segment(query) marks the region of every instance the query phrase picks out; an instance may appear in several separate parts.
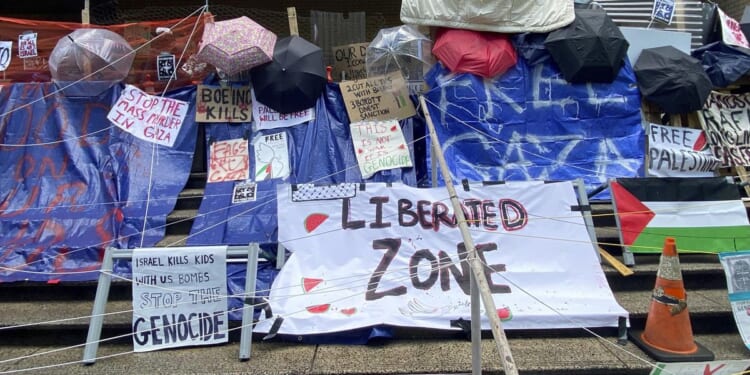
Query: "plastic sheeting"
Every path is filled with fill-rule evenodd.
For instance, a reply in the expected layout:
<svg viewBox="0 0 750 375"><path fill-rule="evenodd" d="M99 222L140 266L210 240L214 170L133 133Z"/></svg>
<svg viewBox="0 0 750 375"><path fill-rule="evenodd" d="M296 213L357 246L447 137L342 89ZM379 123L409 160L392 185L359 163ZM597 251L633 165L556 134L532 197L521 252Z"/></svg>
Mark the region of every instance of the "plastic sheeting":
<svg viewBox="0 0 750 375"><path fill-rule="evenodd" d="M750 71L750 51L741 47L731 46L719 41L718 41L694 50L691 53L692 57L699 59L701 62L714 87L719 88L727 87L742 77Z"/></svg>
<svg viewBox="0 0 750 375"><path fill-rule="evenodd" d="M469 74L454 75L438 64L425 79L431 88L425 95L432 118L454 181L564 180L583 179L589 191L614 177L643 175L644 149L644 132L641 125L640 98L632 68L627 60L613 84L587 84L573 85L566 82L551 60L530 67L522 58L518 64L496 80L483 80Z"/></svg>
<svg viewBox="0 0 750 375"><path fill-rule="evenodd" d="M506 33L541 32L547 32L570 24L575 18L573 0L504 0L492 1L470 0L446 0L442 1L426 0L403 0L401 4L400 17L403 24L410 24Z"/></svg>
<svg viewBox="0 0 750 375"><path fill-rule="evenodd" d="M122 90L122 85L117 85L99 96L76 100L53 93L54 84L16 84L0 89L0 114L9 113L0 122L0 226L0 266L29 272L0 270L0 281L79 281L96 279L105 247L129 248L153 246L164 237L166 217L174 208L177 197L189 177L195 145L196 129L192 104L173 147L169 148L142 141L114 126L107 120L106 115ZM166 94L172 98L194 103L195 87L187 87ZM116 267L117 272L130 272L128 263Z"/></svg>

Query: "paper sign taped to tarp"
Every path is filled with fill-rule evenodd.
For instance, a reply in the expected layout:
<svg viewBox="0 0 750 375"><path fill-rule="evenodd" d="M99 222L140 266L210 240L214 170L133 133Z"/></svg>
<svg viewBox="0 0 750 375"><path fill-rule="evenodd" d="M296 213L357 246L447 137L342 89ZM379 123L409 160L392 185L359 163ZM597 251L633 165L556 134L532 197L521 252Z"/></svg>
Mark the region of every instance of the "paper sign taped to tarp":
<svg viewBox="0 0 750 375"><path fill-rule="evenodd" d="M332 72L332 76L335 81L344 80L359 80L367 78L367 72L365 63L367 47L369 46L369 43L356 43L340 46L334 46L333 51L334 63Z"/></svg>
<svg viewBox="0 0 750 375"><path fill-rule="evenodd" d="M230 140L213 142L210 146L208 172L208 178L208 183L242 180L247 180L249 177L249 169L250 163L249 158L248 141L245 139L232 139Z"/></svg>
<svg viewBox="0 0 750 375"><path fill-rule="evenodd" d="M401 72L392 72L387 75L367 78L363 80L343 81L340 86L350 122L398 120L408 118L416 114L414 105L409 97L409 91Z"/></svg>
<svg viewBox="0 0 750 375"><path fill-rule="evenodd" d="M394 120L377 122L373 121L356 122L350 124L351 134L356 156L363 178L368 178L378 171L413 166L409 150L398 122Z"/></svg>
<svg viewBox="0 0 750 375"><path fill-rule="evenodd" d="M701 111L703 118L702 125L706 135L708 143L713 154L721 163L721 167L750 166L750 94L728 94L712 91Z"/></svg>
<svg viewBox="0 0 750 375"><path fill-rule="evenodd" d="M254 176L256 181L266 180L278 178L286 178L290 172L290 163L288 143L286 133L282 131L276 133L259 135L253 142L255 157L255 171Z"/></svg>
<svg viewBox="0 0 750 375"><path fill-rule="evenodd" d="M212 246L206 247L161 248L138 248L133 250L132 263L132 276L133 316L132 323L134 351L140 352L179 347L224 343L228 341L228 324L226 290L226 246Z"/></svg>
<svg viewBox="0 0 750 375"><path fill-rule="evenodd" d="M198 85L196 99L197 104L196 113L196 122L247 122L251 121L253 101L250 86L220 86Z"/></svg>
<svg viewBox="0 0 750 375"><path fill-rule="evenodd" d="M719 8L717 6L717 10L720 17L720 22L722 38L723 42L729 45L734 45L746 48L750 48L750 44L742 30L740 23L728 15Z"/></svg>
<svg viewBox="0 0 750 375"><path fill-rule="evenodd" d="M648 153L649 157L648 172L651 176L662 177L707 177L714 176L716 170L719 166L719 160L714 157L708 149L705 135L702 130L689 128L667 126L655 124L648 124Z"/></svg>
<svg viewBox="0 0 750 375"><path fill-rule="evenodd" d="M719 254L721 263L725 272L727 282L728 296L738 331L746 347L750 349L750 251L742 251L734 253L723 253Z"/></svg>
<svg viewBox="0 0 750 375"><path fill-rule="evenodd" d="M19 35L18 40L18 54L19 58L23 59L37 56L37 33L33 32L28 32Z"/></svg>
<svg viewBox="0 0 750 375"><path fill-rule="evenodd" d="M10 64L12 56L12 41L0 41L0 71L5 71Z"/></svg>
<svg viewBox="0 0 750 375"><path fill-rule="evenodd" d="M173 146L188 111L189 103L184 101L162 96L152 96L132 85L127 85L108 114L106 118L121 129L140 139L169 147Z"/></svg>
<svg viewBox="0 0 750 375"><path fill-rule="evenodd" d="M285 317L278 333L298 335L337 332L383 324L416 328L451 329L449 321L470 316L470 272L466 250L446 188L415 188L400 184L375 183L363 185L355 183L349 191L338 189L340 198L326 194L334 191L309 192L306 199L294 199L295 185L278 185L277 195L279 239L292 254L273 283L268 300L272 315ZM467 214L474 241L497 311L506 329L542 329L617 326L618 318L628 314L616 301L609 287L580 212L570 210L579 203L572 183L512 182L498 185L473 184L456 190L463 209ZM268 332L274 319L265 319L254 328L258 332ZM490 322L483 313L482 328L489 329Z"/></svg>
<svg viewBox="0 0 750 375"><path fill-rule="evenodd" d="M253 105L253 120L255 125L258 130L279 128L292 126L305 123L315 119L315 108L313 107L300 111L284 114L277 111L256 100L254 90L251 90Z"/></svg>

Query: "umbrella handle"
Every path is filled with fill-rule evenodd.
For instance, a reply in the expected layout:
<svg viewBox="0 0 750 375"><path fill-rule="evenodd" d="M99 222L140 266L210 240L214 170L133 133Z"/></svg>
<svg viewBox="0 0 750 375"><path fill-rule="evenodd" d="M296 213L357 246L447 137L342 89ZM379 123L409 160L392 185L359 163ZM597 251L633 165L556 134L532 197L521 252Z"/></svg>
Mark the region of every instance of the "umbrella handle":
<svg viewBox="0 0 750 375"><path fill-rule="evenodd" d="M326 67L327 79L329 83L332 83L333 81L332 72L332 68L330 65Z"/></svg>

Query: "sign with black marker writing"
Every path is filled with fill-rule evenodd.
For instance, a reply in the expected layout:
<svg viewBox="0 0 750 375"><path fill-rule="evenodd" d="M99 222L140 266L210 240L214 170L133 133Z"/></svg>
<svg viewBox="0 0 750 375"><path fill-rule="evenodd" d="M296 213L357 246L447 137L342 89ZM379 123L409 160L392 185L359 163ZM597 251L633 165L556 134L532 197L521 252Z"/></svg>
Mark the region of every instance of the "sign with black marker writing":
<svg viewBox="0 0 750 375"><path fill-rule="evenodd" d="M376 122L361 122L351 123L350 126L355 153L360 169L363 178L369 178L378 171L413 166L411 156L401 128L396 120Z"/></svg>
<svg viewBox="0 0 750 375"><path fill-rule="evenodd" d="M716 92L711 92L701 112L704 120L702 124L706 135L709 146L714 156L720 160L721 167L744 166L750 166L750 94L733 95Z"/></svg>
<svg viewBox="0 0 750 375"><path fill-rule="evenodd" d="M332 76L335 81L343 80L357 80L367 78L367 72L365 63L366 59L366 53L369 43L357 43L346 45L333 47L334 64L332 68Z"/></svg>
<svg viewBox="0 0 750 375"><path fill-rule="evenodd" d="M198 85L196 96L196 122L249 122L252 118L252 98L250 86L241 86L237 87L225 86L220 86Z"/></svg>
<svg viewBox="0 0 750 375"><path fill-rule="evenodd" d="M155 248L134 249L132 260L132 275L133 315L132 324L134 351L141 352L170 348L223 343L228 342L228 331L226 271L226 246L214 246L213 247Z"/></svg>
<svg viewBox="0 0 750 375"><path fill-rule="evenodd" d="M11 48L12 50L12 41L0 41L0 71L5 71L10 64L12 55Z"/></svg>
<svg viewBox="0 0 750 375"><path fill-rule="evenodd" d="M340 86L350 122L399 120L411 117L416 114L415 108L409 96L409 91L405 81L400 72L393 72L386 75L367 78L368 79L341 82Z"/></svg>
<svg viewBox="0 0 750 375"><path fill-rule="evenodd" d="M714 157L708 149L705 134L702 130L696 129L649 124L648 131L648 154L649 158L648 171L649 175L659 177L712 177L719 166L719 160Z"/></svg>

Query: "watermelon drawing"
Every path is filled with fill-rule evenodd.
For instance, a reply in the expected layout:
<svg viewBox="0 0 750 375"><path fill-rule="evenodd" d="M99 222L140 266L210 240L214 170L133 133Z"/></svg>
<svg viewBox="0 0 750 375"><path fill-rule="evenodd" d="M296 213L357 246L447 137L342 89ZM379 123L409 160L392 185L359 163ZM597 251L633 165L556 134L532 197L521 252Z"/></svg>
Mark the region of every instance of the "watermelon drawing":
<svg viewBox="0 0 750 375"><path fill-rule="evenodd" d="M305 230L309 233L313 231L321 225L329 216L326 214L316 213L308 215L304 222Z"/></svg>
<svg viewBox="0 0 750 375"><path fill-rule="evenodd" d="M319 305L315 305L306 307L306 310L311 313L315 314L324 313L328 311L330 307L330 304L323 304Z"/></svg>
<svg viewBox="0 0 750 375"><path fill-rule="evenodd" d="M306 293L313 289L314 288L322 282L323 282L323 279L315 278L303 278L302 282L303 288Z"/></svg>

